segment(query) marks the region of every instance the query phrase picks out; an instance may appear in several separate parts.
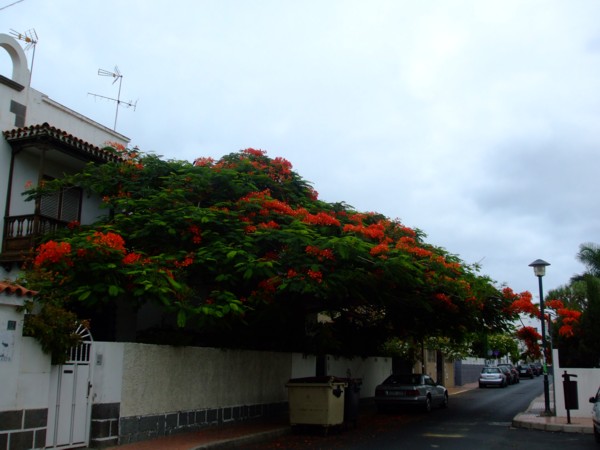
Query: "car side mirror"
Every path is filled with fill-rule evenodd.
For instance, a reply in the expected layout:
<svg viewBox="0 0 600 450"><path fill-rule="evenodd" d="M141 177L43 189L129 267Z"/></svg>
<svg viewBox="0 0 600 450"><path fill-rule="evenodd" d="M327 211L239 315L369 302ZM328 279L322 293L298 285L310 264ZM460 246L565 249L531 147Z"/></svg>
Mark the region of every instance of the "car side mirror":
<svg viewBox="0 0 600 450"><path fill-rule="evenodd" d="M590 397L589 400L590 403L596 403L597 400L596 397Z"/></svg>

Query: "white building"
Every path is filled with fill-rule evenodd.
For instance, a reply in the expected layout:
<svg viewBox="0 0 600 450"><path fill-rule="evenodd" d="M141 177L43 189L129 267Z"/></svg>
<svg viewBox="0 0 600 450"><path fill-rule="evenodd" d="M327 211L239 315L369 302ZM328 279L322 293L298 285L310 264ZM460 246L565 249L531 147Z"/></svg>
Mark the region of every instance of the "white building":
<svg viewBox="0 0 600 450"><path fill-rule="evenodd" d="M0 187L0 210L5 214L0 224L0 279L15 279L20 264L35 245L37 236L75 221L83 224L92 222L101 214L98 198L84 196L76 187L45 198L38 202L26 202L22 193L30 187L38 185L44 179L58 178L67 173L78 171L89 161L105 162L116 158L114 154L101 150L106 142L116 142L125 146L130 142L128 138L60 104L29 86L30 76L25 53L17 41L7 34L0 34L0 51L7 51L13 65L11 74L0 74Z"/></svg>
<svg viewBox="0 0 600 450"><path fill-rule="evenodd" d="M26 56L18 41L5 34L0 34L0 51L6 51L12 63L12 73L0 73L0 211L4 212L0 225L0 378L2 385L0 396L0 447L19 449L77 446L87 442L89 431L90 404L86 396L88 377L77 377L77 362L63 374L62 366L51 366L49 356L44 354L36 341L22 336L24 314L17 309L35 293L14 284L21 264L32 252L40 236L74 221L85 224L93 222L101 214L99 197L84 196L77 186L38 200L26 202L22 192L46 179L57 178L77 171L90 161L101 163L119 158L113 153L102 150L105 142L116 142L126 146L129 139L65 107L29 86L30 76ZM79 395L72 413L58 413L59 395L68 395L70 385ZM65 423L83 423L75 427L64 427Z"/></svg>

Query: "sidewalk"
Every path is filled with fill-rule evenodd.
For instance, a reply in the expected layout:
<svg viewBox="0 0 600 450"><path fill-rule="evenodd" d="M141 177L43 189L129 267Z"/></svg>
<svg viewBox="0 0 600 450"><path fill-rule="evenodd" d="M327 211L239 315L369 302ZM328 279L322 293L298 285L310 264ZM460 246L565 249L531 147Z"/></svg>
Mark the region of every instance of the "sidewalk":
<svg viewBox="0 0 600 450"><path fill-rule="evenodd" d="M591 413L589 417L571 417L570 424L566 422L568 417L544 416L545 404L543 395L534 400L530 405L526 411L515 416L512 422L513 427L535 429L554 432L559 431L564 432L593 434ZM551 398L550 409L554 411L554 402Z"/></svg>
<svg viewBox="0 0 600 450"><path fill-rule="evenodd" d="M151 440L111 447L106 450L214 450L238 448L270 440L290 433L291 429L286 417L265 421L247 422L230 425L225 425L171 436L161 437ZM571 424L567 424L567 417L542 417L545 406L543 396L535 399L525 412L518 414L511 423L515 427L553 431L557 431L592 434L592 423L591 418L571 418ZM478 387L478 382L456 387L448 388L449 394L453 396ZM371 408L367 407L364 414L372 414ZM554 402L551 398L551 408L554 409Z"/></svg>

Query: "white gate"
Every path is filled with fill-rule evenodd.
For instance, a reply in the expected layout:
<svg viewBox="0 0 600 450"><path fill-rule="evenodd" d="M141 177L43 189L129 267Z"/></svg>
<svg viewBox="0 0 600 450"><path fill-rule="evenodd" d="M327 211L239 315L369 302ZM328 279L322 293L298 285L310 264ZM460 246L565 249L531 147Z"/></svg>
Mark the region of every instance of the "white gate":
<svg viewBox="0 0 600 450"><path fill-rule="evenodd" d="M89 430L91 406L90 397L91 385L91 373L90 360L93 340L88 329L80 324L76 331L81 337L82 341L77 347L73 347L70 351L68 361L61 365L53 365L51 370L49 403L46 442L46 448L71 448L87 446L89 439Z"/></svg>

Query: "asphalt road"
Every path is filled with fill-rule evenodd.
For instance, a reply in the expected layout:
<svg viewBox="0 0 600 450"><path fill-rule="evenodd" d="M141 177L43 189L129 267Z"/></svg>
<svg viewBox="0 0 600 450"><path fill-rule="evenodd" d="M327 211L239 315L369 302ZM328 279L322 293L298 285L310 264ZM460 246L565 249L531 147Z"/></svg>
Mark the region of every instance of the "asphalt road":
<svg viewBox="0 0 600 450"><path fill-rule="evenodd" d="M266 443L250 447L254 450L265 449L350 449L359 450L410 449L477 450L550 449L571 450L599 449L591 434L556 433L534 430L518 429L511 427L512 419L517 413L525 411L532 400L543 393L542 377L531 380L525 379L521 383L504 388L475 389L451 397L448 409L435 410L430 414L406 411L385 414L373 413L362 417L357 427L330 432L325 436L321 429L308 428Z"/></svg>

